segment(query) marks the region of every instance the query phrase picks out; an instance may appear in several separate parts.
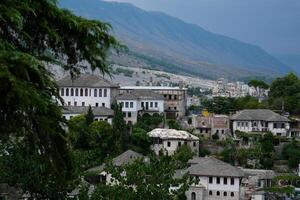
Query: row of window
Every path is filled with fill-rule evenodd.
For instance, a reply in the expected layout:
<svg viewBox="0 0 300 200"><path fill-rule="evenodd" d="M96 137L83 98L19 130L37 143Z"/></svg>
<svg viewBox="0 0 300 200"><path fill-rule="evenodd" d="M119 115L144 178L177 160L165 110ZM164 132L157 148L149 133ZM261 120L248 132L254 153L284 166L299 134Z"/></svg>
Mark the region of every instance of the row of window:
<svg viewBox="0 0 300 200"><path fill-rule="evenodd" d="M186 146L187 142L186 141L182 143L180 140L178 143L178 147L179 147L184 143ZM167 143L167 147L171 147L171 143L172 144L169 140ZM196 142L193 142L193 146L196 147Z"/></svg>
<svg viewBox="0 0 300 200"><path fill-rule="evenodd" d="M127 112L127 116L125 111L124 113L123 111L123 117L126 118L126 117L131 118L132 116L131 112Z"/></svg>
<svg viewBox="0 0 300 200"><path fill-rule="evenodd" d="M158 106L158 102L141 102L141 107L144 108L148 109L149 108L157 108ZM122 108L133 108L134 106L133 102L122 102L120 103Z"/></svg>
<svg viewBox="0 0 300 200"><path fill-rule="evenodd" d="M60 91L60 95L63 96L92 96L91 94L91 90L90 90L87 88L61 88ZM107 97L107 89L94 89L94 97Z"/></svg>
<svg viewBox="0 0 300 200"><path fill-rule="evenodd" d="M223 184L226 185L228 184L228 180L229 178L225 177L223 179ZM220 184L221 182L221 178L220 177L216 177L216 184ZM235 183L235 179L234 178L230 178L230 182L231 185L234 185ZM209 177L209 183L212 184L213 184L214 180L214 178L213 177Z"/></svg>
<svg viewBox="0 0 300 200"><path fill-rule="evenodd" d="M224 198L225 197L229 196L228 195L228 194L225 190L223 193ZM221 192L220 191L216 191L216 196L220 196L221 194ZM210 190L209 193L210 197L211 196L213 195L213 191ZM234 197L234 192L230 192L230 196L233 197Z"/></svg>
<svg viewBox="0 0 300 200"><path fill-rule="evenodd" d="M68 101L67 105L68 103L68 106L72 106L72 104L71 101ZM78 106L78 105L77 101L74 101L74 105L73 106L77 106ZM84 101L83 103L82 101L81 106L85 106L86 105ZM95 107L99 107L99 103L95 103ZM105 107L105 103L102 103L102 107Z"/></svg>
<svg viewBox="0 0 300 200"><path fill-rule="evenodd" d="M177 100L177 95L166 95L165 93L164 98L167 100Z"/></svg>

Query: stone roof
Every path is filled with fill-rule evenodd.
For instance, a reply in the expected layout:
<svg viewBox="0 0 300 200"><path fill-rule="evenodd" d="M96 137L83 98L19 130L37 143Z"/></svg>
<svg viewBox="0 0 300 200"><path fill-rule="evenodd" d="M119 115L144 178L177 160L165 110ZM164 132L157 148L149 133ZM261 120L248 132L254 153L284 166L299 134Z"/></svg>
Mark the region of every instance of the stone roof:
<svg viewBox="0 0 300 200"><path fill-rule="evenodd" d="M119 95L116 99L119 100L164 100L164 97L161 95L154 92L150 90L132 90Z"/></svg>
<svg viewBox="0 0 300 200"><path fill-rule="evenodd" d="M86 74L82 74L79 76L72 80L70 75L63 78L58 81L57 83L59 87L80 87L99 88L97 87L112 88L119 87L119 86L107 80L101 76L97 75Z"/></svg>
<svg viewBox="0 0 300 200"><path fill-rule="evenodd" d="M256 176L260 179L273 179L276 175L274 171L272 170L255 169L251 169L241 168L241 169L245 174L245 176Z"/></svg>
<svg viewBox="0 0 300 200"><path fill-rule="evenodd" d="M215 158L211 157L197 157L189 161L190 164L192 164L188 169L189 175L206 176L229 177L243 177L244 175L243 171L238 168L231 165Z"/></svg>
<svg viewBox="0 0 300 200"><path fill-rule="evenodd" d="M196 127L199 128L225 128L223 129L229 128L229 117L225 115L215 115L213 116L206 116L208 117L202 116L197 116L196 119Z"/></svg>
<svg viewBox="0 0 300 200"><path fill-rule="evenodd" d="M271 110L265 109L253 109L251 110L243 110L238 112L231 117L231 120L245 120L249 121L256 120L262 121L279 122L288 122L289 120L288 118L280 115L276 113Z"/></svg>
<svg viewBox="0 0 300 200"><path fill-rule="evenodd" d="M149 132L148 133L149 137L164 139L171 139L192 140L199 140L199 138L191 134L186 131L181 131L173 129L163 129L157 128Z"/></svg>
<svg viewBox="0 0 300 200"><path fill-rule="evenodd" d="M86 114L88 111L89 107L85 106L65 106L63 110L63 114ZM91 107L93 112L94 116L112 116L114 115L114 111L111 109L104 107Z"/></svg>
<svg viewBox="0 0 300 200"><path fill-rule="evenodd" d="M124 165L129 164L140 158L144 158L144 156L142 154L135 152L131 150L128 150L113 159L112 162L113 165L118 167ZM89 169L88 172L97 172L101 173L105 168L105 164L102 164L102 165Z"/></svg>

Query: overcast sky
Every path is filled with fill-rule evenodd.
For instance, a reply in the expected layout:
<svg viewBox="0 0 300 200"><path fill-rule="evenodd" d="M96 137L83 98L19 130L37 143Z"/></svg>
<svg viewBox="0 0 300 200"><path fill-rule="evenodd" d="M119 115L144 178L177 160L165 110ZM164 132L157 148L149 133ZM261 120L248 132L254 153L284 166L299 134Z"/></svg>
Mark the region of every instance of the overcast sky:
<svg viewBox="0 0 300 200"><path fill-rule="evenodd" d="M184 21L200 25L207 30L232 37L249 43L256 44L264 48L271 53L296 54L300 54L300 0L115 0L113 1L128 2L146 10L161 11L184 20Z"/></svg>

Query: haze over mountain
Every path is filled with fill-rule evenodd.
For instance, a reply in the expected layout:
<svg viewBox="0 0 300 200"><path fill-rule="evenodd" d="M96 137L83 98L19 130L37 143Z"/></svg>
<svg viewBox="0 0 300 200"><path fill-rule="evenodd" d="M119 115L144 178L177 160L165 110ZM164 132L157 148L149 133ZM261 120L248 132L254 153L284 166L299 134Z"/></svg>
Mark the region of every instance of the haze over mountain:
<svg viewBox="0 0 300 200"><path fill-rule="evenodd" d="M148 12L134 6L126 3L106 2L98 0L61 0L60 5L71 10L76 14L93 19L97 19L108 22L114 27L114 33L133 51L128 55L124 55L117 61L121 63L136 63L140 64L147 63L150 67L173 72L190 74L210 78L217 78L223 76L233 79L247 78L251 76L260 76L271 77L277 76L291 70L286 65L270 55L260 47L249 44L227 37L209 32L199 26L187 23L175 18L159 12Z"/></svg>

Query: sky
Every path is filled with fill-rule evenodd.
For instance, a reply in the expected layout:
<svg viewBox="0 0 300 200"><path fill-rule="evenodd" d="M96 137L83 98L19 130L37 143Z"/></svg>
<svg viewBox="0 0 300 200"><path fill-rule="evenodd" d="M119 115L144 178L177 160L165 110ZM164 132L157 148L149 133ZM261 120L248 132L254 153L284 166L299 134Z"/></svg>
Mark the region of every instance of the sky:
<svg viewBox="0 0 300 200"><path fill-rule="evenodd" d="M212 32L232 37L242 41L261 46L272 54L300 54L300 0L112 0L122 2L129 2L145 10L152 11L160 11L183 20L187 22L199 25L203 28Z"/></svg>

